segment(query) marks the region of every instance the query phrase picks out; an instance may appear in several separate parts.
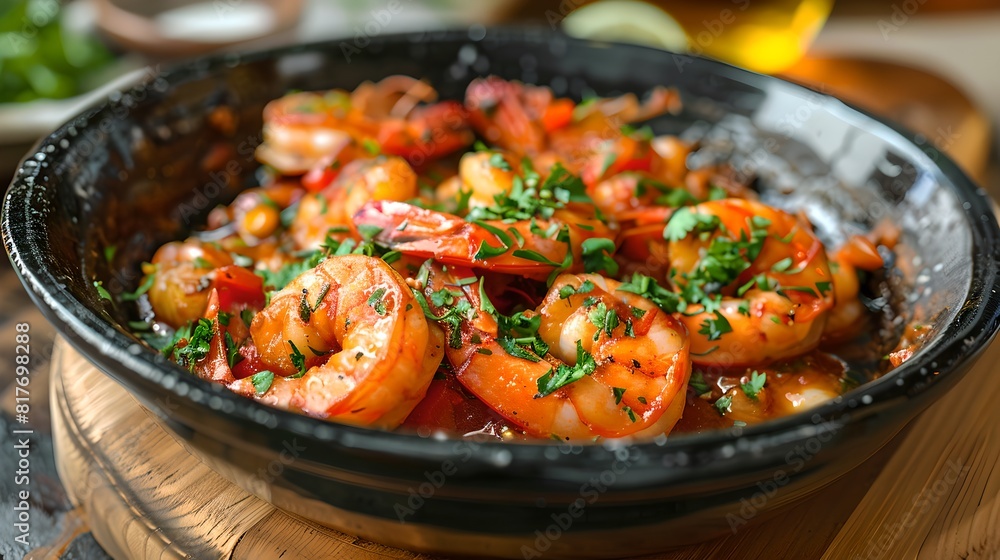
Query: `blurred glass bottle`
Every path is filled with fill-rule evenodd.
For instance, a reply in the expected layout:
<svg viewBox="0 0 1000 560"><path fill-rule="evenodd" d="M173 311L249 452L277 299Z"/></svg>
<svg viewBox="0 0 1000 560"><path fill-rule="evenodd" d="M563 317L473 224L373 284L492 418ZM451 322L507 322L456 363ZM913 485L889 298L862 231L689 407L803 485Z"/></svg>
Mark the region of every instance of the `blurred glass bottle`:
<svg viewBox="0 0 1000 560"><path fill-rule="evenodd" d="M569 13L563 23L567 32L573 35L602 39L644 43L673 49L685 43L689 52L708 56L764 73L780 72L798 61L807 50L829 15L834 0L702 0L695 2L679 0L603 0L595 2L576 1L580 7Z"/></svg>

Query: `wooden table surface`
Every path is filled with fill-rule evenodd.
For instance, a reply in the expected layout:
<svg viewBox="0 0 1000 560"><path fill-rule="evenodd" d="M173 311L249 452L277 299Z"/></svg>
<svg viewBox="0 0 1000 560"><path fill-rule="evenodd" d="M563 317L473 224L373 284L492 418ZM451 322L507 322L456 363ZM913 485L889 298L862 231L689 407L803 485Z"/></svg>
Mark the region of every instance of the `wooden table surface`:
<svg viewBox="0 0 1000 560"><path fill-rule="evenodd" d="M968 378L864 465L800 505L747 531L657 558L914 558L996 558L1000 553L1000 447L1000 382L995 364L1000 363L1000 346L995 344ZM100 476L88 478L83 488L102 499L83 509L87 500L76 485L70 497L56 474L52 450L48 397L48 368L54 334L19 286L6 260L0 264L0 364L13 364L14 325L23 321L31 324L31 390L32 466L30 491L32 497L31 548L13 542L12 523L15 489L12 476L0 476L0 558L107 558L90 529L99 526L98 537L117 556L176 557L182 551L175 546L160 551L155 540L178 528L149 522L166 518L161 510L144 512L142 500L125 504L129 516L114 510L114 493L98 495ZM261 514L251 525L232 525L232 532L257 528L217 557L246 558L306 558L320 550L345 558L428 558L354 539L268 509L269 505L228 488L218 475L209 472L191 483L213 481L241 504ZM965 124L954 132L961 141L945 147L976 176L987 183L991 177L983 167L989 144L987 119L967 102L941 97L931 112L909 109L892 115L915 128L933 131L940 125L935 114ZM12 472L17 461L12 451L14 422L13 369L4 365L0 372L0 472ZM169 446L174 440L155 432L155 424L138 422L145 416L127 396L117 401L129 406L107 409L131 417L129 428L147 430L146 437L160 437L158 445ZM137 523L151 529L142 549L121 548L128 538L114 531ZM117 474L143 472L156 464L104 465L92 471L99 475L103 469L121 469ZM89 368L68 351L59 356L82 377ZM136 476L134 483L156 491L158 477ZM100 377L92 379L110 395L122 389ZM115 430L105 431L104 445L123 444ZM808 82L815 68L799 67L797 78ZM899 84L916 99L922 90ZM191 523L179 526L189 532L204 529ZM79 473L90 467L82 454ZM869 103L886 94L881 87ZM836 91L836 79L823 82ZM864 72L844 73L856 80ZM109 505L105 511L94 507L95 503ZM294 541L283 538L292 532Z"/></svg>

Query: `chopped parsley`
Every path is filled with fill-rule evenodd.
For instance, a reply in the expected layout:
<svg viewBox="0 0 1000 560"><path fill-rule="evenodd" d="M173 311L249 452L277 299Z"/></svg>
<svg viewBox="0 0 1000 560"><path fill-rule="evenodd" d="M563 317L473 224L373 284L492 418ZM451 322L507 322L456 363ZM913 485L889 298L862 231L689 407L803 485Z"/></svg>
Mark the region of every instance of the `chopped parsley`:
<svg viewBox="0 0 1000 560"><path fill-rule="evenodd" d="M568 284L561 287L558 292L560 299L566 299L572 296L572 295L588 293L592 291L595 287L592 281L588 279L581 283L581 284L578 288Z"/></svg>
<svg viewBox="0 0 1000 560"><path fill-rule="evenodd" d="M233 367L238 363L244 359L243 355L239 353L239 346L235 344L234 340L229 332L225 332L224 337L226 351L227 363L231 369Z"/></svg>
<svg viewBox="0 0 1000 560"><path fill-rule="evenodd" d="M608 152L605 156L600 170L597 177L603 177L608 170L616 161L618 157L618 154L614 152Z"/></svg>
<svg viewBox="0 0 1000 560"><path fill-rule="evenodd" d="M788 297L787 292L798 292L807 294L813 297L818 297L816 291L809 287L805 286L788 286L786 287L782 287L777 290L777 293L787 298Z"/></svg>
<svg viewBox="0 0 1000 560"><path fill-rule="evenodd" d="M746 383L741 383L741 387L744 393L752 400L757 400L759 392L762 390L766 382L766 375L754 370Z"/></svg>
<svg viewBox="0 0 1000 560"><path fill-rule="evenodd" d="M192 326L190 322L176 330L171 338L167 339L145 339L159 349L164 357L173 358L175 348L183 340L190 338Z"/></svg>
<svg viewBox="0 0 1000 560"><path fill-rule="evenodd" d="M197 269L214 269L215 267L212 263L204 258L199 256L194 258L192 262L193 266Z"/></svg>
<svg viewBox="0 0 1000 560"><path fill-rule="evenodd" d="M499 314L487 296L485 289L485 278L480 279L479 287L480 307L481 310L489 314L495 316Z"/></svg>
<svg viewBox="0 0 1000 560"><path fill-rule="evenodd" d="M537 335L541 322L541 315L536 315L528 317L522 311L509 316L499 314L495 315L498 326L498 341L511 355L537 362L541 356L545 356L549 350L549 346ZM515 347L530 350L529 357L524 356L525 352L518 351Z"/></svg>
<svg viewBox="0 0 1000 560"><path fill-rule="evenodd" d="M112 301L112 298L110 294L107 290L103 285L102 281L94 281L93 285L96 289L99 297L108 301Z"/></svg>
<svg viewBox="0 0 1000 560"><path fill-rule="evenodd" d="M638 129L629 124L625 124L620 127L621 134L628 136L641 141L651 141L654 137L654 133L649 125L645 125Z"/></svg>
<svg viewBox="0 0 1000 560"><path fill-rule="evenodd" d="M469 221L484 220L503 220L511 222L539 217L547 219L552 217L556 209L563 208L568 202L591 202L581 179L570 172L560 164L556 163L545 180L541 181L540 176L533 168L529 159L522 161L523 172L522 176L514 176L510 192L496 193L493 205L473 208L468 215Z"/></svg>
<svg viewBox="0 0 1000 560"><path fill-rule="evenodd" d="M747 269L760 253L767 238L767 228L770 224L769 220L755 216L748 220L749 235L742 229L738 240L722 235L714 237L693 271L674 276L673 281L680 289L680 298L685 308L689 304L701 304L704 312L712 315L703 321L698 332L712 341L733 330L729 322L720 312L721 302L721 290L735 281ZM682 239L693 232L706 232L718 229L721 224L717 217L698 215L685 208L675 212L664 231L664 237L675 241ZM755 284L763 290L772 285L770 279L761 274L737 290L737 295L741 296ZM786 268L792 264L790 258L787 264Z"/></svg>
<svg viewBox="0 0 1000 560"><path fill-rule="evenodd" d="M707 197L708 201L722 200L728 198L728 193L723 189L713 184L714 185L710 185Z"/></svg>
<svg viewBox="0 0 1000 560"><path fill-rule="evenodd" d="M248 328L251 326L254 316L254 312L249 309L245 309L240 312L240 317L243 322Z"/></svg>
<svg viewBox="0 0 1000 560"><path fill-rule="evenodd" d="M583 264L586 272L604 272L612 276L616 275L619 269L619 265L611 256L615 251L615 244L612 240L605 238L588 238L581 243Z"/></svg>
<svg viewBox="0 0 1000 560"><path fill-rule="evenodd" d="M470 220L471 222L496 236L502 246L497 247L487 244L485 240L481 241L479 249L473 259L479 260L486 259L504 254L513 244L511 237L504 231L481 220Z"/></svg>
<svg viewBox="0 0 1000 560"><path fill-rule="evenodd" d="M193 326L190 336L187 339L187 344L181 348L173 347L172 356L180 363L192 369L197 362L205 358L208 354L210 350L210 342L214 334L213 322L204 318L200 318Z"/></svg>
<svg viewBox="0 0 1000 560"><path fill-rule="evenodd" d="M156 276L155 273L147 275L141 285L133 292L123 292L120 297L122 301L136 301L152 287L155 281Z"/></svg>
<svg viewBox="0 0 1000 560"><path fill-rule="evenodd" d="M387 311L385 303L383 299L387 288L379 288L372 292L367 301L367 304L374 309L377 314L381 315L385 315Z"/></svg>
<svg viewBox="0 0 1000 560"><path fill-rule="evenodd" d="M511 171L512 167L502 154L495 152L490 156L488 162L492 167L506 171Z"/></svg>
<svg viewBox="0 0 1000 560"><path fill-rule="evenodd" d="M299 207L299 202L295 202L279 212L279 220L282 227L287 230L292 226L298 213Z"/></svg>
<svg viewBox="0 0 1000 560"><path fill-rule="evenodd" d="M300 378L306 373L306 361L305 357L296 346L292 340L287 340L288 343L292 350L292 354L289 354L289 358L292 364L298 371L297 373L288 378Z"/></svg>
<svg viewBox="0 0 1000 560"><path fill-rule="evenodd" d="M358 224L357 227L358 231L362 237L365 241L370 241L376 236L383 231L383 228L374 225L364 224Z"/></svg>
<svg viewBox="0 0 1000 560"><path fill-rule="evenodd" d="M644 197L651 189L660 193L654 200L654 204L671 208L678 208L699 203L698 199L683 188L677 187L670 187L659 181L643 177L638 179L635 189L635 197Z"/></svg>
<svg viewBox="0 0 1000 560"><path fill-rule="evenodd" d="M266 393L270 388L274 379L274 373L268 370L263 370L251 376L250 380L254 387L255 393L260 396Z"/></svg>
<svg viewBox="0 0 1000 560"><path fill-rule="evenodd" d="M302 291L299 307L299 316L303 323L309 323L311 318L312 308L307 298L308 296L308 290L304 289Z"/></svg>
<svg viewBox="0 0 1000 560"><path fill-rule="evenodd" d="M454 304L457 298L462 296L462 292L453 291L446 288L443 288L430 294L430 302L436 307L450 306Z"/></svg>
<svg viewBox="0 0 1000 560"><path fill-rule="evenodd" d="M746 299L740 302L738 309L738 313L739 313L745 316L750 316L749 303Z"/></svg>
<svg viewBox="0 0 1000 560"><path fill-rule="evenodd" d="M325 283L321 286L321 290L311 310L314 312L317 311L328 294L331 287L330 283Z"/></svg>
<svg viewBox="0 0 1000 560"><path fill-rule="evenodd" d="M689 387L693 389L696 395L700 396L711 392L711 389L705 380L702 371L696 370L691 373L689 383Z"/></svg>
<svg viewBox="0 0 1000 560"><path fill-rule="evenodd" d="M615 404L620 404L626 389L618 387L613 387L612 390L615 400Z"/></svg>
<svg viewBox="0 0 1000 560"><path fill-rule="evenodd" d="M773 264L770 271L779 273L787 271L792 266L793 260L789 257L780 260Z"/></svg>
<svg viewBox="0 0 1000 560"><path fill-rule="evenodd" d="M619 286L617 290L635 294L647 299L668 313L682 312L685 308L685 304L680 295L665 288L656 283L651 277L643 275L639 273L633 273L632 278Z"/></svg>
<svg viewBox="0 0 1000 560"><path fill-rule="evenodd" d="M431 294L432 303L444 312L440 315L435 315L432 311L424 294L417 290L413 291L414 296L424 313L425 317L444 325L449 333L449 347L457 349L462 347L462 335L461 326L463 321L472 319L475 312L468 300L461 297L461 292L442 289ZM482 301L487 301L483 295L481 283L480 290ZM428 269L423 267L420 274L425 276L424 271ZM421 285L426 285L426 279Z"/></svg>
<svg viewBox="0 0 1000 560"><path fill-rule="evenodd" d="M381 154L381 147L377 141L371 138L367 138L362 141L362 147L368 154L372 156L376 156Z"/></svg>
<svg viewBox="0 0 1000 560"><path fill-rule="evenodd" d="M628 406L623 406L622 409L628 416L633 423L637 422L637 417L635 413L632 409L632 408Z"/></svg>
<svg viewBox="0 0 1000 560"><path fill-rule="evenodd" d="M696 213L689 208L685 207L679 209L673 213L664 230L664 238L670 241L680 241L692 233L706 233L715 231L722 224L718 216Z"/></svg>
<svg viewBox="0 0 1000 560"><path fill-rule="evenodd" d="M290 263L284 265L276 271L264 270L258 270L254 272L263 278L263 283L273 291L279 291L304 272L313 268L321 262L324 256L320 251L313 251L308 253L302 261Z"/></svg>
<svg viewBox="0 0 1000 560"><path fill-rule="evenodd" d="M583 349L581 342L578 340L576 344L577 352L576 365L559 364L557 368L552 368L537 380L537 392L534 398L542 398L592 373L596 370L597 365L593 357Z"/></svg>
<svg viewBox="0 0 1000 560"><path fill-rule="evenodd" d="M714 405L719 414L724 416L726 413L731 411L732 400L732 396L728 395L724 395L715 401Z"/></svg>
<svg viewBox="0 0 1000 560"><path fill-rule="evenodd" d="M498 344L505 350L508 355L533 362L540 362L542 359L535 354L518 344L513 338L503 337L497 339Z"/></svg>
<svg viewBox="0 0 1000 560"><path fill-rule="evenodd" d="M731 332L733 330L728 320L720 312L715 312L714 316L707 318L700 324L698 333L707 337L709 341L718 340L724 334Z"/></svg>
<svg viewBox="0 0 1000 560"><path fill-rule="evenodd" d="M543 255L535 251L531 250L518 249L513 252L512 255L519 258L522 258L547 265L556 267L560 266L560 264L549 259Z"/></svg>
<svg viewBox="0 0 1000 560"><path fill-rule="evenodd" d="M594 341L599 339L601 332L605 332L608 337L610 338L614 329L619 325L620 321L617 312L613 309L608 309L604 302L599 302L588 314L588 319L597 329L594 335Z"/></svg>

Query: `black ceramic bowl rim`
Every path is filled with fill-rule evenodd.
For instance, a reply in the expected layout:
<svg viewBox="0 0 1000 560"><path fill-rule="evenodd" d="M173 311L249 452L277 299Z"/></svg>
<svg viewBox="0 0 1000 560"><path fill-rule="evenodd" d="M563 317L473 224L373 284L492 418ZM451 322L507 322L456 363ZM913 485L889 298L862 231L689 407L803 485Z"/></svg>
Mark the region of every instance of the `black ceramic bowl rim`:
<svg viewBox="0 0 1000 560"><path fill-rule="evenodd" d="M223 414L241 422L390 456L404 456L411 459L441 460L453 455L454 439L438 439L332 423L265 406L194 376L132 340L63 289L57 277L41 265L48 234L33 205L35 190L50 181L39 162L58 153L60 141L68 137L70 129L82 130L118 108L129 93L140 93L148 87L179 82L232 66L232 54L198 59L152 76L130 90L80 114L38 143L22 162L3 202L2 229L5 246L20 278L45 315L73 345L94 361L119 363L114 375L134 376L132 382L155 385L165 396L193 403L212 413ZM814 436L821 422L835 429L904 400L921 397L952 374L960 375L964 366L981 351L995 335L1000 317L1000 233L989 196L977 186L948 158L929 146L912 133L826 95L801 86L707 59L699 59L700 64L711 65L718 73L753 85L777 87L812 96L823 108L844 121L862 125L902 153L924 163L938 181L959 199L970 227L972 239L972 273L967 299L949 326L909 360L885 376L865 384L812 410L741 429L740 438L747 444L739 449L767 447L767 443ZM733 459L735 434L727 429L701 433L674 435L661 442L642 442L634 444L654 460L673 455L690 467L707 466L718 458ZM515 463L541 460L552 442L518 443L485 442L472 450L486 463L502 448ZM557 37L571 44L591 43L546 30L517 28L490 28L485 37L547 39ZM240 64L337 44L336 40L260 51L239 56ZM582 457L567 457L574 461L607 457L605 446L596 445L584 447ZM382 36L373 40L387 43L420 40L419 33ZM456 30L439 33L435 40L452 41L468 38L468 31ZM646 47L598 42L611 48L658 50ZM221 412L219 402L230 402L233 412ZM662 51L662 56L687 56Z"/></svg>

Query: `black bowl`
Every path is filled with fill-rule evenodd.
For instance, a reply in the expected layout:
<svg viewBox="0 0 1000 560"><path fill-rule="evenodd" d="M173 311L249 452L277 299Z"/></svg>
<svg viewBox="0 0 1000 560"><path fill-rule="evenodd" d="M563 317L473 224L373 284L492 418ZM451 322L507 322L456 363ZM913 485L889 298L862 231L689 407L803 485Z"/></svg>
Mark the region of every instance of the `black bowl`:
<svg viewBox="0 0 1000 560"><path fill-rule="evenodd" d="M3 236L11 259L36 302L75 347L152 409L180 441L222 474L279 507L342 530L395 546L472 555L602 557L658 551L742 528L753 517L788 505L856 467L959 379L998 329L998 229L988 196L926 142L814 91L715 62L641 47L581 41L538 30L479 30L370 38L365 46L350 40L196 61L162 74L77 117L44 140L22 164L3 204ZM190 375L140 342L129 330L130 306L101 300L93 284L98 279L113 294L136 287L140 264L162 242L178 238L201 221L212 205L227 202L254 179L253 147L260 141L262 105L292 89L348 88L395 73L427 77L445 97L460 98L471 78L489 73L552 86L558 94L643 92L660 83L677 87L686 105L682 114L653 122L658 131L697 133L748 172L757 174L766 199L787 206L806 206L825 236L833 240L888 216L903 228L898 271L905 284L909 313L933 326L933 337L903 366L811 411L737 431L672 436L664 441L583 446L460 441L337 425L262 406ZM235 127L211 126L216 111L231 111ZM105 259L107 246L117 247L113 258Z"/></svg>

